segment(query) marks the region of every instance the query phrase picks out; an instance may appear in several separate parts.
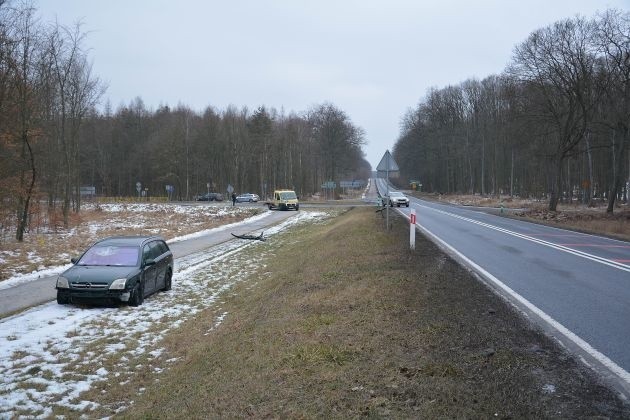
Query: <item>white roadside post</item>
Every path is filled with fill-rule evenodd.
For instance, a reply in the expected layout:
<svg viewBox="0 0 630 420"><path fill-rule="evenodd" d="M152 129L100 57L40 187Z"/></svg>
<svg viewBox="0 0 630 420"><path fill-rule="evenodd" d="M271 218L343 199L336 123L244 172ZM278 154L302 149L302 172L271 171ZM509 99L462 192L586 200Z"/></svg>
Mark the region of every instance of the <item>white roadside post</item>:
<svg viewBox="0 0 630 420"><path fill-rule="evenodd" d="M416 221L416 213L415 209L411 209L410 214L410 249L413 250L415 249L415 243Z"/></svg>

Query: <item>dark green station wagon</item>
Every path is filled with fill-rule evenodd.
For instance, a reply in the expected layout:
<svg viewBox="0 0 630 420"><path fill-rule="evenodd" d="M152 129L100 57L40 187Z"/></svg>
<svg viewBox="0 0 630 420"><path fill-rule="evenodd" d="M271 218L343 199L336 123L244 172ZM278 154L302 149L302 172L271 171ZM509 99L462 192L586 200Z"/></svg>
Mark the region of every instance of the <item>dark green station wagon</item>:
<svg viewBox="0 0 630 420"><path fill-rule="evenodd" d="M58 304L101 301L109 303L126 302L133 306L141 306L145 297L160 290L169 291L172 285L173 265L173 255L165 241L160 236L120 236L103 239L97 242L84 252L82 256L71 260L74 265L59 276L56 283Z"/></svg>

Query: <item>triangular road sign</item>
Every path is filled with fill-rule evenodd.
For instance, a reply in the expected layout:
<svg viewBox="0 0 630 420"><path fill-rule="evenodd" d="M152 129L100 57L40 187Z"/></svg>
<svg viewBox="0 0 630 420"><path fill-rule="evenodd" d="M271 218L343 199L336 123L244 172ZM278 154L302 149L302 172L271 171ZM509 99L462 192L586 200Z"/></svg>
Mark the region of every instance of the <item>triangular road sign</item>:
<svg viewBox="0 0 630 420"><path fill-rule="evenodd" d="M392 172L399 171L399 168L388 149L384 155L380 162L377 166L376 170L383 172Z"/></svg>

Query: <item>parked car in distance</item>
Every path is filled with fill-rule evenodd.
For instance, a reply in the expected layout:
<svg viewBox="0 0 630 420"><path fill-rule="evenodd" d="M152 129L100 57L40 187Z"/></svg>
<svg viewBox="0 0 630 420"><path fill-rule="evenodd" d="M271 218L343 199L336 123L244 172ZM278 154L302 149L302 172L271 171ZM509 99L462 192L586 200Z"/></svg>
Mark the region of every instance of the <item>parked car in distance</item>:
<svg viewBox="0 0 630 420"><path fill-rule="evenodd" d="M195 199L197 201L223 201L223 195L219 193L214 192L212 193L208 193L201 195L196 196Z"/></svg>
<svg viewBox="0 0 630 420"><path fill-rule="evenodd" d="M58 304L103 301L107 303L126 302L132 306L142 305L145 297L160 290L169 291L172 285L173 265L173 255L165 241L160 236L119 236L106 238L96 242L79 257L71 259L73 266L58 276L56 284Z"/></svg>
<svg viewBox="0 0 630 420"><path fill-rule="evenodd" d="M245 194L241 194L236 197L236 202L258 202L260 197L256 194L250 193L243 193Z"/></svg>
<svg viewBox="0 0 630 420"><path fill-rule="evenodd" d="M402 204L409 208L409 200L402 192L394 191L390 191L388 199L390 207L392 207L395 205L399 208Z"/></svg>

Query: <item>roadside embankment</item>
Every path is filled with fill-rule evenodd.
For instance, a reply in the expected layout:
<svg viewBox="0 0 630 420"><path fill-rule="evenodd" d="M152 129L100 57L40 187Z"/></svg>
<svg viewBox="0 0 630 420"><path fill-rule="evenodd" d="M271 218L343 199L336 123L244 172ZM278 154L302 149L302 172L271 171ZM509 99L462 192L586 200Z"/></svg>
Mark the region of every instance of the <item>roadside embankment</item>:
<svg viewBox="0 0 630 420"><path fill-rule="evenodd" d="M517 312L424 238L418 236L415 251L408 250L408 224L396 215L391 232L385 230L383 220L369 208L354 208L324 224L302 226L269 241L263 257L252 249L251 259L264 259L263 268L238 284L222 304L223 320L217 328L207 331L220 314L210 308L168 336L165 344L168 357L179 359L160 375L147 374L124 385L125 389L145 389L123 416L135 418L205 418L230 417L349 418L361 416L408 418L629 418L630 409L611 391L599 383L593 373L525 321ZM109 398L125 394L114 383L108 391Z"/></svg>

